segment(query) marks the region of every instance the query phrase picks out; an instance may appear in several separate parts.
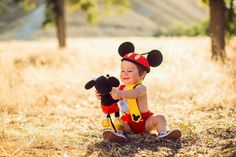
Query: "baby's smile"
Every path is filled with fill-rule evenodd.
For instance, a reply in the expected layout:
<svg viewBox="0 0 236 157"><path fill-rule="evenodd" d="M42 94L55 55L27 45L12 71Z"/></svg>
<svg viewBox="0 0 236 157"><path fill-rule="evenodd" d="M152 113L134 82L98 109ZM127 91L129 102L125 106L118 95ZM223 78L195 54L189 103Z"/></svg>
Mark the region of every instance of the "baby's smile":
<svg viewBox="0 0 236 157"><path fill-rule="evenodd" d="M131 78L127 77L123 77L123 80L129 80Z"/></svg>

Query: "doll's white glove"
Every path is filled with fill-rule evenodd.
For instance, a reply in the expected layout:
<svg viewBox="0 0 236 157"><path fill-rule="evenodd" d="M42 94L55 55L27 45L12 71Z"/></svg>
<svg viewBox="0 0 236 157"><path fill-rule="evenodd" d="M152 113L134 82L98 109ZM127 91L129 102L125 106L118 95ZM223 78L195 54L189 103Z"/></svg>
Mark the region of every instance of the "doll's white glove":
<svg viewBox="0 0 236 157"><path fill-rule="evenodd" d="M128 112L129 111L128 106L127 100L119 100L117 103L119 108L121 112Z"/></svg>

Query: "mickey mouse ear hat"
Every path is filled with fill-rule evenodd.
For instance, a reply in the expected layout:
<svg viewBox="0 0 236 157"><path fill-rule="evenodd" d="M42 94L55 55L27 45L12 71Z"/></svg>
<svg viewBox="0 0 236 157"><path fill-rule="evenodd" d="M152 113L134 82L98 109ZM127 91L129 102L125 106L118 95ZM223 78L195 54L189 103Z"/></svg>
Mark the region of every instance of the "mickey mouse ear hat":
<svg viewBox="0 0 236 157"><path fill-rule="evenodd" d="M141 54L138 54L134 52L135 49L133 44L130 42L125 42L120 45L118 50L119 54L122 58L122 60L120 61L126 60L134 63L135 64L141 65L143 67L148 71L146 72L150 72L150 66L152 67L156 67L160 65L162 62L163 58L162 53L158 50L153 50L149 52ZM146 55L147 53L147 58L144 56L142 55Z"/></svg>

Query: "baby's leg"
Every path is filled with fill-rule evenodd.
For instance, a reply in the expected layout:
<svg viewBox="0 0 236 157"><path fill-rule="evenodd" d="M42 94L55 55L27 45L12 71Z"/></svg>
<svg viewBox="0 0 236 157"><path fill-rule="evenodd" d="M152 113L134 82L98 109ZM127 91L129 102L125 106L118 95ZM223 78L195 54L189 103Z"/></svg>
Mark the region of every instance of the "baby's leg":
<svg viewBox="0 0 236 157"><path fill-rule="evenodd" d="M145 125L145 131L147 132L151 132L149 131L155 130L159 133L161 132L165 132L166 130L166 121L164 116L162 115L154 115L156 116L152 116L147 119Z"/></svg>
<svg viewBox="0 0 236 157"><path fill-rule="evenodd" d="M132 132L131 128L130 127L127 123L124 123L123 130L124 133L128 133Z"/></svg>

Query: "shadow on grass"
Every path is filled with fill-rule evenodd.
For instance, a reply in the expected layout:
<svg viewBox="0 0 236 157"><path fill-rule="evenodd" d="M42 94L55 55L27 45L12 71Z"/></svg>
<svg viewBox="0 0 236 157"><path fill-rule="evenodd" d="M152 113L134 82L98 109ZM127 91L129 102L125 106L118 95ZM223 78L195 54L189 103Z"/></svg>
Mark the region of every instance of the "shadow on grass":
<svg viewBox="0 0 236 157"><path fill-rule="evenodd" d="M97 156L125 156L134 157L136 153L137 154L146 156L151 155L174 156L178 151L181 148L182 144L181 140L174 142L170 140L166 139L156 139L156 135L144 134L126 134L127 139L128 137L128 142L122 145L113 143L108 143L104 141L101 141L91 144L87 147L87 151L85 155L84 156L96 155Z"/></svg>

